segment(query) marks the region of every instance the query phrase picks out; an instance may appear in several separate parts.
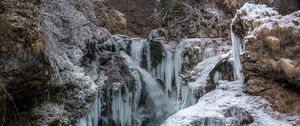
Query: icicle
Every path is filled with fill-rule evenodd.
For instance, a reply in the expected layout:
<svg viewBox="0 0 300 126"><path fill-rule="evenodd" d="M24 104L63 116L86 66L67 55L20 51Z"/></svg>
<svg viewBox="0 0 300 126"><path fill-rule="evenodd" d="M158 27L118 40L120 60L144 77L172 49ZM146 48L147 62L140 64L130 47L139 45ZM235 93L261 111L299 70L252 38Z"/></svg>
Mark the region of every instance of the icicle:
<svg viewBox="0 0 300 126"><path fill-rule="evenodd" d="M218 71L216 71L214 75L214 79L213 77L214 83L216 83L220 80L222 79L222 74Z"/></svg>
<svg viewBox="0 0 300 126"><path fill-rule="evenodd" d="M145 46L146 50L147 64L147 71L149 71L150 72L152 67L151 56L151 54L150 45L148 41Z"/></svg>
<svg viewBox="0 0 300 126"><path fill-rule="evenodd" d="M78 120L80 121L78 122L74 125L79 126L97 126L101 115L101 100L99 96L96 96L96 98L91 108L87 114L88 115L84 117Z"/></svg>
<svg viewBox="0 0 300 126"><path fill-rule="evenodd" d="M182 65L182 48L181 46L177 46L176 51L175 49L174 64L175 80L175 82L177 90L177 95L178 99L180 97L181 85L182 80L180 76Z"/></svg>
<svg viewBox="0 0 300 126"><path fill-rule="evenodd" d="M173 54L171 47L167 45L163 45L163 55L161 63L154 68L152 68L151 60L151 52L149 43L142 39L137 39L131 43L131 58L126 53L121 51L121 56L125 59L126 63L135 79L137 83L136 88L137 89L134 96L133 109L132 108L133 116L136 121L141 123L140 118L142 121L145 116L138 113L139 109L138 102L140 98L142 85L141 84L141 79L145 83L144 88L154 105L155 111L155 117L158 122L174 113L179 110L183 108L187 107L196 102L196 99L192 96L193 89L187 85L182 85L182 80L180 76L182 64L182 57L181 55L184 45L179 45L176 49L175 57ZM147 62L147 71L139 67L142 64L139 64L142 58L142 53L145 53ZM165 92L159 84L156 79L160 79L165 85ZM172 84L175 77L175 84L176 82L177 92L172 90ZM119 109L116 105L113 109ZM115 95L113 99L118 99ZM119 119L114 116L114 120ZM114 113L115 116L119 113ZM118 100L114 101L117 102ZM170 94L170 96L167 95Z"/></svg>
<svg viewBox="0 0 300 126"><path fill-rule="evenodd" d="M141 57L143 50L143 49L145 42L141 39L133 39L131 43L131 57L134 62L137 66L140 66L140 63L142 59Z"/></svg>
<svg viewBox="0 0 300 126"><path fill-rule="evenodd" d="M236 35L234 33L232 27L233 27L232 25L234 24L231 24L231 32L232 46L233 44L232 49L233 60L234 74L234 79L243 82L243 76L241 70L242 70L242 66L240 62L240 58L239 56L242 52L241 42L240 38Z"/></svg>
<svg viewBox="0 0 300 126"><path fill-rule="evenodd" d="M130 126L131 124L131 112L130 97L129 93L126 87L125 88L125 92L126 93L122 94L120 86L122 85L119 83L115 83L113 84L114 86L112 100L112 117L115 123L119 123L122 126Z"/></svg>
<svg viewBox="0 0 300 126"><path fill-rule="evenodd" d="M190 98L191 100L191 94L192 96L191 90L188 85L184 85L186 86L182 86L181 95L182 93L181 107L179 108L184 108L190 106L191 105L190 101L191 102Z"/></svg>
<svg viewBox="0 0 300 126"><path fill-rule="evenodd" d="M142 116L141 118L138 112L139 110L139 104L141 93L142 86L139 73L137 69L136 70L137 65L134 65L137 63L133 63L132 58L128 56L125 52L124 53L122 50L121 55L125 60L125 63L129 68L131 75L134 77L135 81L135 89L136 89L133 95L132 106L132 115L135 120L137 124L137 125L141 125L141 124ZM136 54L134 54L138 57L141 57ZM136 52L140 52L138 51L133 51ZM142 50L141 48L140 50Z"/></svg>
<svg viewBox="0 0 300 126"><path fill-rule="evenodd" d="M169 46L164 46L166 55L164 59L164 66L163 70L165 75L165 82L164 80L165 84L166 92L168 95L168 91L171 92L172 92L172 82L174 70L173 67L174 69L173 62L173 56L171 50Z"/></svg>

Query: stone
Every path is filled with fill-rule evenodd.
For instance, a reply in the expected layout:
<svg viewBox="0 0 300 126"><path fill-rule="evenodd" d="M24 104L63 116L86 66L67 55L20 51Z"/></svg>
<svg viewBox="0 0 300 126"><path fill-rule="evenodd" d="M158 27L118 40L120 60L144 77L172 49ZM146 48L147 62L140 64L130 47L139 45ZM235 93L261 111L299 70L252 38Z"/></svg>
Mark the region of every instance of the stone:
<svg viewBox="0 0 300 126"><path fill-rule="evenodd" d="M295 100L300 98L299 80L300 76L299 71L299 63L298 46L300 45L299 32L300 27L292 21L296 19L300 20L299 11L283 16L271 8L259 5L249 5L252 11L247 11L245 4L236 16L233 25L233 31L237 33L243 39L244 47L246 51L241 55L241 59L243 67L243 73L245 77L246 92L253 95L257 95L267 99L274 105L273 107L280 112L290 114L300 113L296 105L299 101ZM262 7L266 10L257 10L257 14L250 13L254 11L256 7ZM246 22L242 27L241 22Z"/></svg>

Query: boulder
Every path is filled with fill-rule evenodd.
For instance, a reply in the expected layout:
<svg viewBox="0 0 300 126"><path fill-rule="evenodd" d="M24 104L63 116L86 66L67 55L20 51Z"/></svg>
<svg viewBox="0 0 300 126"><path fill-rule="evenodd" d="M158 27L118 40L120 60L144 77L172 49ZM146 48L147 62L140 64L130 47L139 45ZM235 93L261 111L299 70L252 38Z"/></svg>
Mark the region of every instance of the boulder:
<svg viewBox="0 0 300 126"><path fill-rule="evenodd" d="M276 11L264 5L245 4L237 13L237 14L233 21L233 32L242 38L242 44L245 51L241 56L241 62L243 66L243 73L245 77L246 91L250 94L259 95L269 100L278 111L291 114L300 113L297 104L300 98L300 78L299 54L300 48L300 28L299 24L300 16L300 11L297 11L291 14L284 16L281 15ZM282 99L281 96L287 97Z"/></svg>

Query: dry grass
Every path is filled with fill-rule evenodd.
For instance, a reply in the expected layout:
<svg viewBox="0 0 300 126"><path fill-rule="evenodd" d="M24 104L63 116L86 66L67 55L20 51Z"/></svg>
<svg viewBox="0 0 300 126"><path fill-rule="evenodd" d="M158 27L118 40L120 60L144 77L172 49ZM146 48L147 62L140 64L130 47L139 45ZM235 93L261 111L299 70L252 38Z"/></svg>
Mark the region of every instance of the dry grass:
<svg viewBox="0 0 300 126"><path fill-rule="evenodd" d="M280 41L277 37L271 36L269 36L266 38L268 47L270 47L273 51L277 51L280 50L281 46L280 45Z"/></svg>
<svg viewBox="0 0 300 126"><path fill-rule="evenodd" d="M281 65L280 63L280 69L284 71L286 75L290 78L296 77L298 71L297 70L293 64L293 62L289 60L285 59L281 59L280 61Z"/></svg>
<svg viewBox="0 0 300 126"><path fill-rule="evenodd" d="M44 43L42 41L38 41L38 42L32 44L31 47L34 52L40 52L44 50Z"/></svg>
<svg viewBox="0 0 300 126"><path fill-rule="evenodd" d="M271 65L273 69L275 69L279 67L279 63L272 59L269 59L268 61Z"/></svg>
<svg viewBox="0 0 300 126"><path fill-rule="evenodd" d="M279 71L283 71L285 75L289 78L294 78L299 76L300 74L300 66L295 63L297 62L294 62L288 59L282 59L277 61L271 58L262 58L261 61L263 64L270 65L272 70Z"/></svg>
<svg viewBox="0 0 300 126"><path fill-rule="evenodd" d="M242 1L238 0L224 0L223 3L226 7L231 8L240 8L241 6Z"/></svg>

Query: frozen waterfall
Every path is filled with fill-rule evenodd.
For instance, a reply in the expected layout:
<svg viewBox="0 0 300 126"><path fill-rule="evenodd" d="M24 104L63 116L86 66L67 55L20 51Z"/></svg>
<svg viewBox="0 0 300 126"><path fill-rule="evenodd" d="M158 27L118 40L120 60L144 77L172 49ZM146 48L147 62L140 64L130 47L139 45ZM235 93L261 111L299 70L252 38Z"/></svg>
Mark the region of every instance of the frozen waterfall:
<svg viewBox="0 0 300 126"><path fill-rule="evenodd" d="M181 72L182 64L182 51L186 48L186 44L181 44L174 48L168 45L163 44L159 42L153 43L141 38L134 38L129 40L127 47L119 40L115 43L112 41L106 42L108 51L114 51L119 53L129 70L135 81L135 85L134 90L129 91L129 87L120 83L114 83L111 91L107 92L110 101L105 101L101 102L100 98L95 100L94 105L88 113L86 117L79 119L76 124L78 126L84 126L97 125L100 119L101 125L118 125L122 126L141 125L158 125L171 115L180 110L196 103L196 99L193 93L195 87L189 85L182 80ZM107 115L101 115L101 106L106 106L107 102L111 103L111 108L105 108L110 109L111 113ZM161 50L157 51L161 57L153 56L153 44L157 44ZM112 46L116 49L110 50L108 46ZM155 59L151 58L158 58L159 62ZM146 120L154 120L151 122ZM131 49L129 50L123 50L125 49ZM156 63L154 64L154 59ZM190 42L188 41L184 43Z"/></svg>
<svg viewBox="0 0 300 126"><path fill-rule="evenodd" d="M121 92L120 86L122 86L122 85L118 83L114 83L113 86L114 86L113 88L112 105L112 117L115 123L121 126L131 126L131 112L130 95L127 88L125 86L125 92L123 95Z"/></svg>
<svg viewBox="0 0 300 126"><path fill-rule="evenodd" d="M101 115L101 100L99 96L96 96L95 102L93 104L91 108L86 116L82 118L80 118L78 122L76 122L75 126L98 126L98 122Z"/></svg>

